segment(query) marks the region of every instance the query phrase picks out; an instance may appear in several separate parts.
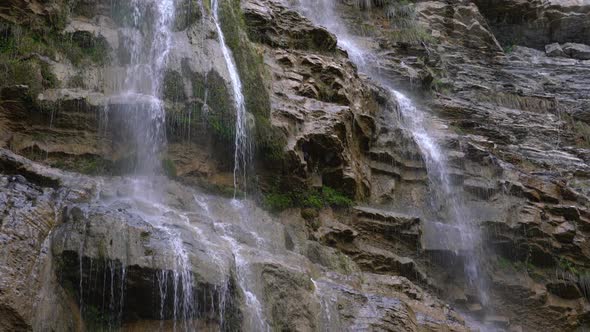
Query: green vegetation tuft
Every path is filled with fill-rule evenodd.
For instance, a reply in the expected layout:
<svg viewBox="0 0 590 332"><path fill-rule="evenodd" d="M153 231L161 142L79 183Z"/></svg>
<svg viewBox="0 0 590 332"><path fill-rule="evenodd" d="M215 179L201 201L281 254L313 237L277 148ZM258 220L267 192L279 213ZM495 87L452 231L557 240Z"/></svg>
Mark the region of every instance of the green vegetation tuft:
<svg viewBox="0 0 590 332"><path fill-rule="evenodd" d="M564 272L570 273L573 275L579 275L580 273L575 265L570 261L562 257L558 262L558 267Z"/></svg>
<svg viewBox="0 0 590 332"><path fill-rule="evenodd" d="M289 208L301 208L320 209L328 206L338 208L345 208L349 207L353 204L353 200L348 197L344 194L330 187L324 187L320 190L310 189L300 189L295 191L287 192L275 191L267 193L264 198L264 206L271 211L275 212L279 212Z"/></svg>
<svg viewBox="0 0 590 332"><path fill-rule="evenodd" d="M279 212L285 210L294 206L295 205L292 198L290 194L274 193L270 193L265 196L264 200L264 204L268 209L272 211Z"/></svg>
<svg viewBox="0 0 590 332"><path fill-rule="evenodd" d="M331 206L344 208L345 207L349 207L354 203L351 199L342 193L332 188L328 187L322 187L322 195L326 203Z"/></svg>

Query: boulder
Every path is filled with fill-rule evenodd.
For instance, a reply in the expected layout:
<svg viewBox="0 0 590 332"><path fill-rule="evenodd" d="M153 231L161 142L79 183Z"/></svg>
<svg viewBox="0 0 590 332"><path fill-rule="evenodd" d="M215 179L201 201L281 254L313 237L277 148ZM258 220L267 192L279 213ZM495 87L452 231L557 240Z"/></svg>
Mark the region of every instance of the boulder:
<svg viewBox="0 0 590 332"><path fill-rule="evenodd" d="M545 46L545 51L548 57L562 57L566 56L566 55L559 43L553 43Z"/></svg>
<svg viewBox="0 0 590 332"><path fill-rule="evenodd" d="M569 56L575 59L582 60L590 60L590 46L584 44L574 43L567 43L563 45L563 51Z"/></svg>

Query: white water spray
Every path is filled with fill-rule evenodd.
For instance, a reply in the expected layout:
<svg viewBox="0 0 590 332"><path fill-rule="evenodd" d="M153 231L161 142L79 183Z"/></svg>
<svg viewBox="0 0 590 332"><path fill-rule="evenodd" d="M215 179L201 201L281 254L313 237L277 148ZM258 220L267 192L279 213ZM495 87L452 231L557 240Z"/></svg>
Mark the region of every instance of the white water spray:
<svg viewBox="0 0 590 332"><path fill-rule="evenodd" d="M185 331L194 330L191 322L195 315L193 279L189 257L180 235L172 223L167 220L166 216L170 211L161 203L160 194L153 185L160 167L160 155L165 146L165 109L162 97L162 89L164 82L164 76L169 54L173 46L173 27L175 20L175 0L131 0L130 27L120 30L126 39L126 49L129 54L129 63L125 65L125 75L121 86L109 100L109 112L116 112L133 140L132 144L135 149L135 174L146 177L129 179L130 194L120 200L127 200L131 205L152 206L152 213L143 215L144 219L165 234L172 253L169 269L160 271L156 276L160 298L159 314L162 320L171 316L174 322L174 331L178 328ZM171 313L166 312L165 303L172 303ZM126 270L123 266L123 277Z"/></svg>
<svg viewBox="0 0 590 332"><path fill-rule="evenodd" d="M172 47L172 27L174 23L175 6L173 0L132 0L131 5L131 27L121 30L126 41L125 45L129 55L129 63L125 65L125 76L121 85L110 99L107 113L119 113L124 127L131 135L133 147L135 151L135 170L136 174L152 175L160 169L160 154L165 146L165 110L161 95L164 78L164 72L169 54ZM113 115L108 115L109 120Z"/></svg>

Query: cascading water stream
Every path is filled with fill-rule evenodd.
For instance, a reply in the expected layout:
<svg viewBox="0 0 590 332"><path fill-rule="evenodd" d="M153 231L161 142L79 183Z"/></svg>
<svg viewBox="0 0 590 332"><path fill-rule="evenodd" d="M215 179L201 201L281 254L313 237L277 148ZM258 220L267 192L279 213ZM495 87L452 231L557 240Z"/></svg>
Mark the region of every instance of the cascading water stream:
<svg viewBox="0 0 590 332"><path fill-rule="evenodd" d="M411 132L423 155L428 173L429 183L434 189L431 193L431 201L434 210L438 210L440 205L446 206L448 210L447 217L453 221L454 232L441 232L441 228L449 227L439 222L430 222L430 237L439 237L438 241L442 243L449 250L454 250L458 255L460 251L467 251L465 258L465 273L470 284L478 290L481 302L485 304L487 300L484 283L478 272L478 255L471 254L477 250L478 241L480 237L475 226L471 223L458 192L452 185L447 158L440 147L426 130L427 124L423 114L416 107L409 98L397 91L390 89L391 93L396 97L403 119L403 124ZM445 237L442 241L440 237ZM426 237L426 242L430 241Z"/></svg>
<svg viewBox="0 0 590 332"><path fill-rule="evenodd" d="M119 88L110 99L107 113L120 113L126 129L131 135L136 155L134 167L136 174L153 175L160 169L160 154L165 145L165 113L164 104L160 97L163 84L163 75L169 53L172 47L172 26L174 22L175 5L173 0L151 1L131 0L130 27L122 30L127 42L125 46L129 54L129 63L125 65L125 75Z"/></svg>
<svg viewBox="0 0 590 332"><path fill-rule="evenodd" d="M219 19L219 5L218 0L212 0L212 8L213 18L222 52L227 68L229 72L235 109L236 110L235 125L234 163L233 177L234 185L234 197L238 186L238 178L242 179L244 186L246 182L249 149L249 144L247 138L247 124L246 119L247 115L246 111L245 100L242 91L242 85L235 61L229 48L226 43L224 34Z"/></svg>
<svg viewBox="0 0 590 332"><path fill-rule="evenodd" d="M246 249L232 235L229 229L232 225L215 221L214 225L215 229L219 231L221 237L229 246L233 255L236 271L237 283L245 298L246 310L244 313L245 319L243 327L245 331L259 332L270 331L270 327L266 321L260 301L249 285L253 282L249 278L250 271L249 263L242 251ZM248 210L241 201L234 199L231 202L233 210L238 211L240 222L248 226ZM207 203L203 197L196 196L195 199L204 210L210 217L211 213ZM252 234L257 237L255 233Z"/></svg>
<svg viewBox="0 0 590 332"><path fill-rule="evenodd" d="M245 100L242 91L242 84L236 64L231 52L226 43L224 35L219 18L219 4L218 0L212 0L212 8L213 18L222 52L230 76L235 110L236 110L235 125L234 166L233 174L234 188L234 197L238 188L238 178L246 185L246 181L249 153L249 144L247 134L246 109ZM229 244L233 253L236 265L238 284L245 297L248 313L246 328L252 331L268 331L269 327L263 316L261 304L255 295L248 286L248 281L246 276L248 267L246 262L242 256L240 246L235 239L226 234L222 236ZM235 199L232 202L235 208L239 209L242 203ZM224 224L215 226L220 228L221 232L225 233Z"/></svg>
<svg viewBox="0 0 590 332"><path fill-rule="evenodd" d="M470 251L465 256L465 274L470 284L476 288L479 294L480 300L484 305L487 301L487 294L485 290L485 282L478 272L480 264L477 249L480 237L476 226L472 223L456 188L453 187L445 153L432 135L428 131L428 123L423 114L410 99L392 87L390 83L379 74L378 57L364 49L354 37L350 35L345 25L340 19L334 8L333 0L300 0L300 11L315 23L325 27L337 36L339 46L346 50L352 62L356 64L359 70L377 81L384 87L388 89L392 97L397 100L403 126L410 132L421 150L427 169L430 187L432 191L431 202L435 208L447 206L447 218L453 221L456 237L442 240L447 250L458 250L455 242L460 241L459 247ZM439 222L431 222L430 225L441 225L450 226ZM442 233L438 232L434 237L440 237Z"/></svg>
<svg viewBox="0 0 590 332"><path fill-rule="evenodd" d="M129 61L120 65L125 67L125 75L118 83L118 87L110 98L106 112L109 120L115 118L122 127L122 135L130 135L130 149L135 152L133 168L136 178L128 179L131 183L128 194L118 200L127 202L132 206L152 206L156 210L143 216L146 221L167 235L168 244L174 257L170 257L168 270L160 270L156 276L160 298L160 320L173 319L174 331L178 328L185 331L195 330L191 322L195 315L193 294L194 282L187 251L180 236L173 223L165 217L169 211L161 201L161 194L157 190L157 176L161 168L161 154L166 145L165 128L165 106L161 97L165 70L170 52L173 46L173 26L175 22L175 0L131 0L130 5L130 12L120 14L128 14L130 20L120 32L126 39L125 48L129 55ZM121 323L121 314L124 302L125 262L121 262L121 290L116 292L120 299L118 306L118 323ZM172 309L165 308L165 303L172 303ZM116 294L111 290L111 302Z"/></svg>
<svg viewBox="0 0 590 332"><path fill-rule="evenodd" d="M157 272L155 276L160 303L157 310L162 323L159 327L164 328L164 321L172 320L174 330L190 331L197 330L193 320L199 315L196 294L196 285L191 268L190 254L185 247L180 229L188 226L191 222L168 217L177 214L166 205L164 195L158 191L159 174L161 170L161 155L166 146L165 127L165 107L162 97L162 88L169 54L173 46L173 27L175 23L175 0L131 0L128 13L119 13L128 18L126 26L119 31L126 41L124 47L129 56L126 62L118 64L124 67L124 74L115 83L115 88L104 113L105 123L100 124L106 128L106 119L119 127L121 142L127 142L129 150L134 151L133 162L134 176L123 181L129 181L127 193L114 202L106 200L107 204L125 202L147 222L163 233L172 256L167 259L167 268ZM212 4L213 19L218 35L223 56L228 70L235 109L234 186L236 192L239 184L245 184L249 149L247 138L246 112L242 86L236 64L226 43L219 18L219 2L214 0ZM234 255L239 286L246 298L246 328L255 331L269 330L262 313L262 306L248 284L248 262L243 258L241 245L228 234L224 236ZM122 323L123 314L126 268L126 262L109 263L110 283L117 282L116 286L103 287L111 303L104 310L117 319L108 325L114 329ZM219 300L220 314L220 326L223 326L224 297ZM80 257L80 276L87 268ZM83 282L81 278L80 283L80 294L84 295ZM142 207L150 206L149 212L143 214ZM241 202L235 201L234 208L239 209ZM80 306L83 310L83 298Z"/></svg>

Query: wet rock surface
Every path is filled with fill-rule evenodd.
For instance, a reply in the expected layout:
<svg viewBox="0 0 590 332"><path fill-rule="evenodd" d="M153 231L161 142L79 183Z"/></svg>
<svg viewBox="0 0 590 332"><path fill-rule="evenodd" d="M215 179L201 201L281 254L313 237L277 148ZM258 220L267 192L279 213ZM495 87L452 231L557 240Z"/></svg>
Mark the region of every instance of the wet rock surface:
<svg viewBox="0 0 590 332"><path fill-rule="evenodd" d="M485 264L486 274L490 276L490 302L487 307L471 304L470 286L457 285L467 296L457 296L448 283L457 276L447 272L463 265L461 255L432 251L426 246L429 258L411 253L406 246L390 240L379 242L379 246L412 258L438 288L459 307L464 300L468 303L466 310L475 315L491 316L481 320L502 329L568 330L585 324L585 300L576 295L587 265L585 222L588 199L587 183L588 153L586 142L581 138L588 106L588 63L572 51L564 51L565 44L574 41L581 54L586 42L578 33L584 29L587 22L575 21L584 18L589 7L585 3L553 2L486 1L444 3L437 1L426 1L415 4L419 25L431 38L394 42L395 24L383 24L384 10L379 8L365 11L362 24L351 7L339 6L355 33L369 20L376 29L358 39L378 56L369 60L379 68L379 72L398 87L414 92L425 100L419 107L431 114L429 120L438 131L436 138L446 150L456 190L463 195L472 220L482 225L485 260L496 255L500 256L499 265ZM404 206L421 206L416 197L427 197L429 191L424 189L423 164L419 157L410 159L412 149L389 143L387 152L380 152L374 160L395 160L377 177L373 174L372 183L386 183L371 197L376 203L403 202L392 210L421 216L421 211L404 210ZM551 23L551 33L533 26L549 17L561 17ZM516 276L529 273L532 279L521 277L513 283L497 266L502 266ZM422 238L427 241L431 234L443 240L439 248L449 247L441 233L432 233L427 227ZM415 174L413 182L397 180L404 174ZM414 172L399 172L411 164L402 158L413 160ZM567 272L564 281L555 282L553 274ZM441 265L449 276L441 278L436 265ZM427 216L420 224L425 227L434 216ZM511 32L522 34L520 39L511 39ZM527 299L519 305L514 294ZM381 145L386 136L380 134L376 142ZM356 231L360 226L353 222L347 222ZM404 136L395 132L392 136L400 140ZM388 212L393 209L390 205L382 208ZM394 195L398 189L407 195Z"/></svg>
<svg viewBox="0 0 590 332"><path fill-rule="evenodd" d="M336 47L335 37L326 30L315 26L300 14L276 1L242 1L246 23L253 39L261 42L264 53L264 60L271 74L271 120L273 126L279 128L286 137L286 163L284 176L296 182L312 183L316 186L325 185L338 189L352 196L362 197L367 195L370 185L368 181L369 171L361 162L367 142L372 140L374 128L373 118L376 108L370 87L366 86L345 54ZM274 40L275 35L280 36L281 40Z"/></svg>
<svg viewBox="0 0 590 332"><path fill-rule="evenodd" d="M463 326L457 315L432 298L436 306L421 307L426 294L408 280L381 277L361 274L351 261L344 270L349 276L336 274L290 250L281 234L294 231L303 224L300 217L275 219L246 201L238 203L201 194L189 188L161 179L158 186L167 188L159 204L133 195L134 187L141 188L141 179L113 182L109 179L84 177L47 168L2 150L2 165L11 160L21 168L34 170L24 176L2 175L3 212L2 231L4 247L11 251L3 265L2 301L8 320L3 321L4 330L92 327L121 326L131 329L174 318L177 310L182 310L187 291L184 287L191 286L194 309L188 317L190 323L181 319L178 324L193 326L216 326L227 331L249 326L244 320L253 318L249 301L257 298L260 312L273 328L293 330L318 330L323 326L354 330L360 328L416 331L421 326ZM54 188L33 182L40 177L52 177L59 181ZM319 249L327 261L345 259L326 249ZM295 250L304 250L310 243L294 236ZM323 310L330 310L332 316L316 315ZM2 173L9 173L12 169L2 166ZM419 318L414 312L414 307L421 310ZM35 294L43 294L37 304ZM339 295L334 303L331 292ZM36 216L32 220L24 215Z"/></svg>
<svg viewBox="0 0 590 332"><path fill-rule="evenodd" d="M428 175L423 154L401 118L396 100L376 82L360 74L332 35L279 0L241 0L244 32L264 69L259 87L270 95L269 125L286 140L275 153L281 157L259 169L263 188L280 176L289 188L330 186L364 202L349 209L292 209L273 216L249 200L233 200L210 195L163 178L147 182L139 178L82 176L78 173L119 175L131 172L123 99L113 95L130 60L124 46L132 34L113 13L112 1L79 2L66 22L61 22L61 2L9 2L0 5L1 20L54 25L68 38L86 47L106 44L112 63L76 65L63 54L49 56L33 52L19 59L36 63L35 79L44 80L50 71L58 83L38 91L33 85L0 83L0 211L0 331L118 329L130 331L164 329L321 331L328 330L464 331L476 321L487 328L512 331L565 331L587 328L590 213L590 122L589 5L581 1L421 1L414 4L419 28L407 37L399 34L378 5L362 13L346 2L337 4L361 43L374 54L380 77L415 95L440 145L445 149L454 189L463 196L471 220L482 227L482 249L448 241L461 238L441 220L448 218L448 207L432 207ZM231 143L227 131L233 124L228 73L208 10L188 1L177 19L162 101L166 106L168 143L165 160L174 165L174 176L186 183L221 187L232 186ZM481 267L487 282L488 303L483 303L464 272L466 257L477 254L486 257ZM29 159L76 172L69 173L35 163Z"/></svg>

